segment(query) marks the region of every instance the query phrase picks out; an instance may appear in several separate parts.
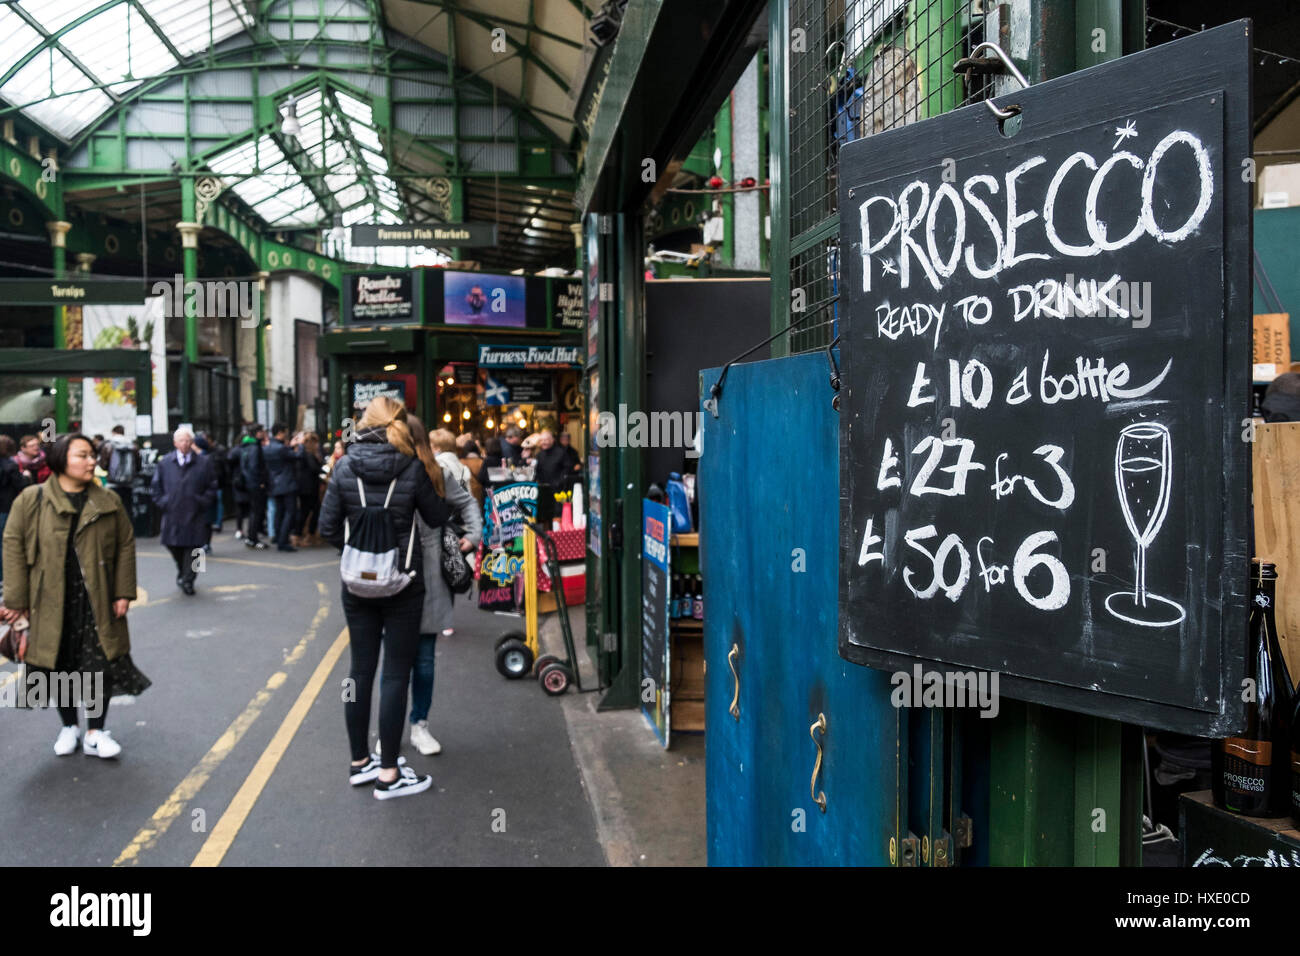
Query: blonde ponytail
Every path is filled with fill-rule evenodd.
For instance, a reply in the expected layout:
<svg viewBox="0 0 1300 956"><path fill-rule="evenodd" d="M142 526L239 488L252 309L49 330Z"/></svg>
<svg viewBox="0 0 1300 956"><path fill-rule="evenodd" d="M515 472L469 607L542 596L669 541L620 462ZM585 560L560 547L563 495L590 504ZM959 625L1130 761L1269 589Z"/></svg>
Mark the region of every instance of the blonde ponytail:
<svg viewBox="0 0 1300 956"><path fill-rule="evenodd" d="M357 425L358 430L378 427L385 428L387 441L401 453L409 457L416 457L416 447L407 424L407 412L404 405L396 400L380 394L370 401Z"/></svg>

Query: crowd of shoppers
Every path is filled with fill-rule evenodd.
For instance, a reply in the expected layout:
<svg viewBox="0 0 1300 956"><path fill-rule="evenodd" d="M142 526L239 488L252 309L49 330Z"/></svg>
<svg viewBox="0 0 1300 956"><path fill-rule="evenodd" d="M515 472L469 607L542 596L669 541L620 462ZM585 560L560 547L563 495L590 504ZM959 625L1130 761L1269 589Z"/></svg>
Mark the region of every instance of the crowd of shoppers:
<svg viewBox="0 0 1300 956"><path fill-rule="evenodd" d="M126 614L136 595L133 502L145 482L161 520L160 541L175 561L178 586L186 596L196 595L196 574L216 532L223 531L226 494L234 504L235 539L263 551L269 531L281 552L327 541L344 554L378 548L362 529L380 520L389 530L393 592L380 595L351 588L346 570L341 598L351 640L350 683L354 691L343 703L350 753L349 784L373 784L375 798L384 800L428 790L432 777L418 774L399 756L409 693L410 742L422 755L438 754L442 748L429 726L438 638L453 636L454 593L443 572L449 554L475 552L483 535L482 495L488 469L506 462L534 464L539 482L569 487L581 465L566 440L547 430L528 436L515 425L481 445L474 435L427 429L399 402L381 395L365 409L352 441L327 447L310 430L293 434L285 424L246 425L237 443L228 450L211 436L182 425L172 434L172 449L145 470L139 449L118 425L108 437L67 434L47 448L35 435L0 436L0 625L28 629L25 664L29 673L71 673L83 678L76 700L56 700L61 726L54 748L60 756L80 748L99 757L117 757L122 747L105 728L109 696L139 694L151 684L131 659ZM379 679L379 741L371 753L369 723L376 675ZM84 736L77 706L86 711Z"/></svg>

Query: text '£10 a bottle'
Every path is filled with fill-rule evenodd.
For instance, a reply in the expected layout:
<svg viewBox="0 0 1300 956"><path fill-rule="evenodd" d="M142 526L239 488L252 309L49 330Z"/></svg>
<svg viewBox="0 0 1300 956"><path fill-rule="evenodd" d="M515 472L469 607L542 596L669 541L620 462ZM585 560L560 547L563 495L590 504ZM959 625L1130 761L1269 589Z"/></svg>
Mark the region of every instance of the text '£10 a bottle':
<svg viewBox="0 0 1300 956"><path fill-rule="evenodd" d="M1240 733L1215 742L1212 748L1212 782L1215 804L1224 809L1249 816L1272 817L1288 815L1291 793L1291 727L1292 687L1277 636L1274 608L1277 576L1274 564L1255 561L1253 565L1244 695L1247 699L1246 726Z"/></svg>

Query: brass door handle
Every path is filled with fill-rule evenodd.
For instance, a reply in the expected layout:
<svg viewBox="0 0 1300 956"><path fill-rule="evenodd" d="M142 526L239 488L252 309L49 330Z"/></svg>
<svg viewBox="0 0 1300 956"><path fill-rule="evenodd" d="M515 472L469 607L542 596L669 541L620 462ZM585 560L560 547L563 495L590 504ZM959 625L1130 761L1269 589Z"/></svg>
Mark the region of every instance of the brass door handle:
<svg viewBox="0 0 1300 956"><path fill-rule="evenodd" d="M810 783L810 794L813 800L819 807L822 812L826 810L827 800L824 790L819 793L816 789L817 778L821 771L823 756L823 748L822 743L817 736L817 730L821 730L824 737L827 729L827 723L824 713L819 713L818 719L810 727L810 734L817 747L817 756Z"/></svg>
<svg viewBox="0 0 1300 956"><path fill-rule="evenodd" d="M739 704L740 680L735 664L735 660L739 653L739 649L738 644L733 643L733 647L728 654L727 658L735 681L733 699L729 707L729 713L737 720L739 720L740 714Z"/></svg>

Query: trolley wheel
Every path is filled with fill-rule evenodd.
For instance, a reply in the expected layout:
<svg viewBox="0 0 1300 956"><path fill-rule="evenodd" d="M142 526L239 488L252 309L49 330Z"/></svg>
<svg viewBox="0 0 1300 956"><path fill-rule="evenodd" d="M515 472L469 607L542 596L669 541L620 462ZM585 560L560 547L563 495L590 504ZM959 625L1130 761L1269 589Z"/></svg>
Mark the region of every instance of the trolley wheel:
<svg viewBox="0 0 1300 956"><path fill-rule="evenodd" d="M513 638L501 644L496 653L496 668L501 675L509 679L519 679L527 675L532 668L533 656L531 651L524 642Z"/></svg>
<svg viewBox="0 0 1300 956"><path fill-rule="evenodd" d="M515 640L526 644L526 635L521 631L512 631L504 634L495 641L494 648L494 652L499 650L508 641Z"/></svg>
<svg viewBox="0 0 1300 956"><path fill-rule="evenodd" d="M550 696L558 696L565 693L574 679L571 670L563 664L558 662L549 664L539 673L539 681L545 693Z"/></svg>
<svg viewBox="0 0 1300 956"><path fill-rule="evenodd" d="M533 670L534 676L539 678L543 670L549 665L553 663L558 663L562 660L554 655L546 654L537 658L534 664Z"/></svg>

